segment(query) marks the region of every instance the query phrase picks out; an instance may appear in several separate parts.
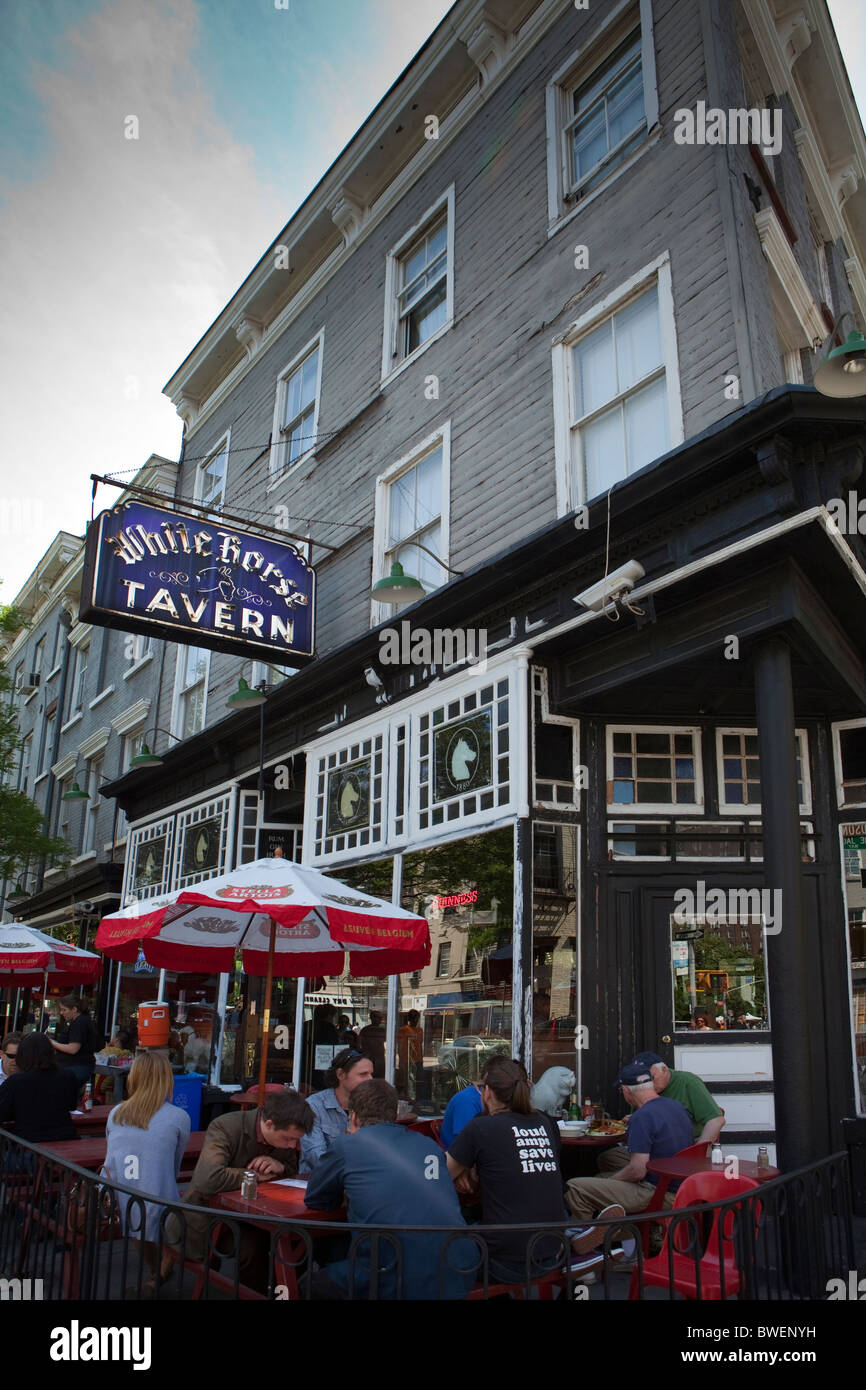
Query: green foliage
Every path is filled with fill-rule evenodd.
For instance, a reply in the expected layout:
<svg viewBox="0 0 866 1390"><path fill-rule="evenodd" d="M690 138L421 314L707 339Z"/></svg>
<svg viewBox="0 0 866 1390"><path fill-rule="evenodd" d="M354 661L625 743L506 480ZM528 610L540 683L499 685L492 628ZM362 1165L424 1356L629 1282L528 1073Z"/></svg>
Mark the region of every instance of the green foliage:
<svg viewBox="0 0 866 1390"><path fill-rule="evenodd" d="M57 863L69 858L68 848L63 840L45 834L42 812L26 795L5 784L5 780L14 774L22 741L19 731L16 708L11 698L12 683L5 671L0 670L0 777L4 783L0 787L0 878L13 879L31 862L49 856ZM28 624L25 615L10 605L0 606L0 632L12 636Z"/></svg>

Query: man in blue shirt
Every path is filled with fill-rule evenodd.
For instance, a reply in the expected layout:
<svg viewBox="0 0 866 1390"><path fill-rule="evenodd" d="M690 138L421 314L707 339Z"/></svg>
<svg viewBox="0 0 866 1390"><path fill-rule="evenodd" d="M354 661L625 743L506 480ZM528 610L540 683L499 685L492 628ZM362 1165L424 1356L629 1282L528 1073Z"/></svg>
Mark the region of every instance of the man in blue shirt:
<svg viewBox="0 0 866 1390"><path fill-rule="evenodd" d="M471 1085L458 1091L448 1102L441 1124L440 1139L442 1145L447 1151L456 1136L473 1118L483 1113L484 1107L481 1093L482 1085Z"/></svg>
<svg viewBox="0 0 866 1390"><path fill-rule="evenodd" d="M430 1139L395 1123L399 1098L395 1089L386 1081L370 1080L353 1089L349 1097L349 1130L335 1139L319 1160L308 1184L305 1203L311 1210L330 1210L339 1206L346 1192L349 1226L420 1226L465 1227L459 1201L441 1149ZM314 1298L363 1299L371 1295L371 1254L375 1254L378 1271L376 1298L412 1300L465 1297L475 1281L474 1271L480 1259L474 1242L456 1239L445 1250L448 1234L419 1232L380 1238L376 1251L371 1240L361 1240L349 1257L332 1263L312 1276L312 1293Z"/></svg>
<svg viewBox="0 0 866 1390"><path fill-rule="evenodd" d="M566 1187L566 1201L570 1210L581 1220L589 1221L607 1207L606 1216L640 1212L648 1206L659 1178L646 1171L651 1159L672 1156L693 1143L692 1123L689 1114L678 1101L666 1099L656 1092L650 1068L632 1063L622 1068L617 1079L626 1100L635 1110L629 1122L626 1144L630 1160L614 1177L578 1178L570 1180ZM594 1227L580 1235L575 1245L582 1253L603 1242L606 1227Z"/></svg>

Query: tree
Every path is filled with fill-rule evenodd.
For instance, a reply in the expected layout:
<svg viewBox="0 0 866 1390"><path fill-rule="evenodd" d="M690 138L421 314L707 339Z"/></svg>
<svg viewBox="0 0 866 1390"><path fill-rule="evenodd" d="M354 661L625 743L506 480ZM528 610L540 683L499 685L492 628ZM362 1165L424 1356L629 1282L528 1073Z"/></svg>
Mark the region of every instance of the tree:
<svg viewBox="0 0 866 1390"><path fill-rule="evenodd" d="M5 671L0 671L0 879L12 879L33 860L51 856L56 859L68 858L68 848L63 840L46 834L42 812L25 794L6 784L6 779L15 772L18 753L22 744L14 702L8 698L12 691L12 683ZM27 625L26 615L10 605L0 606L0 634L12 638Z"/></svg>

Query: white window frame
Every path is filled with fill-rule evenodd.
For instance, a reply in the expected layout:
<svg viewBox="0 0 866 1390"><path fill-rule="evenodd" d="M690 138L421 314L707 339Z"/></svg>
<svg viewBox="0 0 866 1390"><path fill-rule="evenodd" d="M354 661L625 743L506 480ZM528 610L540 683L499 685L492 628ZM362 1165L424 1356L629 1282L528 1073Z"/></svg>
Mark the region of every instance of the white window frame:
<svg viewBox="0 0 866 1390"><path fill-rule="evenodd" d="M74 644L72 679L70 683L71 690L68 722L83 712L84 704L84 687L88 668L91 645L89 632L86 639Z"/></svg>
<svg viewBox="0 0 866 1390"><path fill-rule="evenodd" d="M576 319L564 333L554 340L552 354L557 515L564 516L592 499L587 497L579 445L580 426L572 426L572 404L575 398L572 350L580 340L650 289L654 282L657 287L661 344L666 386L669 430L668 453L684 441L684 432L678 351L671 277L670 253L665 251ZM615 397L599 409L599 414L614 404ZM627 475L613 486L627 483L631 475ZM639 382L633 390L642 388Z"/></svg>
<svg viewBox="0 0 866 1390"><path fill-rule="evenodd" d="M213 505L218 518L224 503L229 468L231 431L229 429L196 467L194 494L195 501L205 505ZM225 452L226 460L219 498L206 502L204 498L203 478L206 468L212 461Z"/></svg>
<svg viewBox="0 0 866 1390"><path fill-rule="evenodd" d="M549 236L554 234L624 173L640 158L659 135L659 108L654 44L652 0L623 0L607 17L602 28L594 33L580 49L574 50L549 81L546 90L546 108ZM638 147L611 167L609 174L590 192L576 202L569 191L572 183L571 158L565 137L565 128L572 118L571 97L576 87L584 85L638 24L640 28L646 134Z"/></svg>
<svg viewBox="0 0 866 1390"><path fill-rule="evenodd" d="M696 814L704 814L705 808L702 757L702 727L696 726L629 724L606 724L605 729L606 763L606 783L611 786L615 779L613 769L613 734L618 733L648 733L692 736L695 771L694 779L696 800L692 803L682 802L643 802L623 803L607 800L607 812L621 820L633 821L645 813L666 812L692 820ZM679 755L673 752L674 759Z"/></svg>
<svg viewBox="0 0 866 1390"><path fill-rule="evenodd" d="M719 811L720 816L737 816L762 815L762 803L727 803L724 798L723 753L723 736L729 734L757 737L759 731L755 728L726 726L715 729L716 774L718 783ZM812 807L808 731L797 727L795 731L800 753L801 777L804 800L800 804L799 809L800 815L811 815Z"/></svg>
<svg viewBox="0 0 866 1390"><path fill-rule="evenodd" d="M99 812L99 787L103 777L105 757L104 749L89 758L87 772L87 782L88 800L83 821L81 851L83 856L97 850L97 827Z"/></svg>
<svg viewBox="0 0 866 1390"><path fill-rule="evenodd" d="M203 676L204 690L201 725L194 734L184 735L183 730L182 710L183 710L182 698L188 690L192 690L194 686L181 687L181 671L186 665L186 654L185 645L177 647L172 705L171 729L174 742L181 742L186 737L194 737L206 727L209 677L210 673L211 654L210 650L200 649L205 651L205 668Z"/></svg>
<svg viewBox="0 0 866 1390"><path fill-rule="evenodd" d="M268 490L276 486L301 465L315 456L318 441L325 331L323 326L316 335L310 339L280 372L277 379L270 450ZM283 434L283 422L288 381L314 350L318 350L317 372L311 444L290 464L285 462L287 441Z"/></svg>
<svg viewBox="0 0 866 1390"><path fill-rule="evenodd" d="M386 255L383 347L380 386L391 380L413 362L454 325L454 251L455 229L455 185L451 184ZM399 311L398 306L399 264L410 248L442 214L443 208L446 213L446 321L420 345L404 357L399 357Z"/></svg>
<svg viewBox="0 0 866 1390"><path fill-rule="evenodd" d="M836 783L836 794L837 804L839 808L849 809L866 806L866 796L863 800L855 801L846 801L843 783L843 771L840 732L854 728L866 728L866 719L860 718L851 720L835 722L831 725L833 753Z"/></svg>
<svg viewBox="0 0 866 1390"><path fill-rule="evenodd" d="M282 685L284 681L290 679L301 668L287 667L282 667L274 663L268 663L261 661L252 661L251 666L250 687L256 689L265 681L271 689ZM283 680L275 681L274 671L282 673Z"/></svg>
<svg viewBox="0 0 866 1390"><path fill-rule="evenodd" d="M389 549L390 489L392 485L441 445L442 455L441 487L442 501L440 515L441 559L447 566L450 561L450 488L451 458L451 423L450 419L408 452L376 478L374 508L373 581L386 577L386 557ZM397 618L401 610L397 607L371 600L371 627L384 621ZM447 583L450 577L447 570L442 568L442 584Z"/></svg>
<svg viewBox="0 0 866 1390"><path fill-rule="evenodd" d="M535 798L538 783L552 782L554 786L564 785L566 781L540 777L536 769L536 739L534 735L531 741L532 775L530 785L534 809L574 812L580 810L583 794L580 757L580 721L567 716L553 714L550 710L548 672L546 667L532 667L532 684L531 689L533 720L536 695L539 699L541 707L540 720L534 721L533 732L541 725L557 725L571 729L572 739L572 796L571 800L550 802Z"/></svg>
<svg viewBox="0 0 866 1390"><path fill-rule="evenodd" d="M22 738L21 745L18 751L17 782L17 789L26 794L28 782L32 764L33 744L33 731L31 730Z"/></svg>

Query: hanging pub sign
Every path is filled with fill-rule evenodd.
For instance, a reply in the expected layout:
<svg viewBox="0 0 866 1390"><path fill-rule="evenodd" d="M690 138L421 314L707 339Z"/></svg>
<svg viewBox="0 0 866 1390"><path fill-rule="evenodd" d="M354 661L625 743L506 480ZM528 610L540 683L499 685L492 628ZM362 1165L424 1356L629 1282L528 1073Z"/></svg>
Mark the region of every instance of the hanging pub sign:
<svg viewBox="0 0 866 1390"><path fill-rule="evenodd" d="M231 653L246 658L300 666L314 657L316 574L290 543L244 531L224 523L133 500L98 515L87 533L80 616L84 622Z"/></svg>

